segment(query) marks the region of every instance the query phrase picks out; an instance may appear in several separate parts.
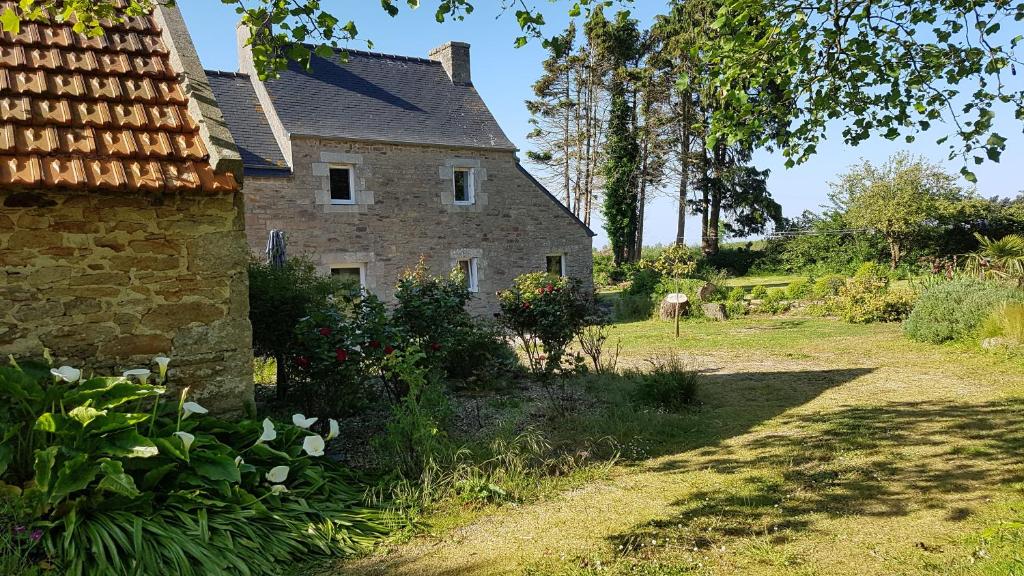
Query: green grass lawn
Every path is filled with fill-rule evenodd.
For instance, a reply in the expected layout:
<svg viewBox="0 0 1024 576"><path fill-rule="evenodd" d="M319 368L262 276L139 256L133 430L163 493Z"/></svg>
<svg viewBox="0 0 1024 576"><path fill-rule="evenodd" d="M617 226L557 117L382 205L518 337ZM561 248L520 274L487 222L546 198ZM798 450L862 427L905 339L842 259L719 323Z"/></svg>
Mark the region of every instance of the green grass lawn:
<svg viewBox="0 0 1024 576"><path fill-rule="evenodd" d="M622 341L622 366L642 366L652 357L678 354L702 373L700 406L679 412L640 407L630 402L631 380L617 376L592 377L578 383L593 402L551 417L546 430L555 441L584 443L605 439L617 446L622 458L608 473L567 487L535 502L489 509L452 523L449 509L443 527L370 557L333 567L324 574L454 574L837 575L1024 575L1024 527L1024 491L1024 358L989 354L967 346L933 346L907 341L897 325L852 325L821 318L782 317L685 323L682 339L673 339L671 322L646 321L615 326L609 342Z"/></svg>
<svg viewBox="0 0 1024 576"><path fill-rule="evenodd" d="M745 276L727 279L724 284L729 287L741 287L748 291L754 287L759 285L763 285L767 288L783 288L792 282L798 280L807 280L807 275L775 275L771 276Z"/></svg>

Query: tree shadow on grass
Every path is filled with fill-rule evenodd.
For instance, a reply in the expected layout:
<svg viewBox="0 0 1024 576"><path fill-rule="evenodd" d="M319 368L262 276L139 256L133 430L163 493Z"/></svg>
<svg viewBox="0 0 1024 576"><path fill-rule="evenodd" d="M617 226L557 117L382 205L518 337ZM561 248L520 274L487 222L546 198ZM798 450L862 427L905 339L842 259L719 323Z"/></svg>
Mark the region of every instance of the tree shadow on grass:
<svg viewBox="0 0 1024 576"><path fill-rule="evenodd" d="M777 416L771 429L750 438L665 462L658 470L667 473L713 473L721 481L672 504L666 518L642 524L607 539L620 554L644 555L646 550L637 544L656 540L686 549L720 546L733 538L766 537L778 544L801 532L816 530L816 523L824 519L852 517L899 518L923 510L941 511L937 518L953 523L969 518L999 486L1024 480L1024 399L977 403L938 401L899 402L876 406L844 406L817 413L796 412Z"/></svg>
<svg viewBox="0 0 1024 576"><path fill-rule="evenodd" d="M721 373L702 373L699 380L698 397L700 405L679 413L640 405L633 394L637 385L636 377L617 375L600 376L591 386L602 400L600 406L570 411L568 418L554 421L550 432L575 439L608 437L627 447L632 442L642 445L642 450L620 454L622 458L639 462L649 458L677 454L684 460L695 450L717 451L719 443L748 432L755 427L815 398L832 388L841 386L873 372L872 368L848 368L842 369Z"/></svg>

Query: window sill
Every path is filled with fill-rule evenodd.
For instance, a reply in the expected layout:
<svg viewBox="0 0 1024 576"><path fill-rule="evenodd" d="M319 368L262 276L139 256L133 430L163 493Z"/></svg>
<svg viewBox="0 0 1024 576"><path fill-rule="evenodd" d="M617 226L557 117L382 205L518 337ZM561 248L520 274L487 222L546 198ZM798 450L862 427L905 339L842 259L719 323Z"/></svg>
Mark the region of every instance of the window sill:
<svg viewBox="0 0 1024 576"><path fill-rule="evenodd" d="M331 200L329 205L337 206L352 205L356 204L355 200Z"/></svg>

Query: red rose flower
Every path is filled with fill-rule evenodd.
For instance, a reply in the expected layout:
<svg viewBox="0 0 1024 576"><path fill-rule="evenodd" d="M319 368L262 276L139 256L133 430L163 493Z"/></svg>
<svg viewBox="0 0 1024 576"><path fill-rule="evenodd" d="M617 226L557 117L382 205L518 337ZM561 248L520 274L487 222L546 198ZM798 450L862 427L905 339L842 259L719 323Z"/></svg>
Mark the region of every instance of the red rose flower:
<svg viewBox="0 0 1024 576"><path fill-rule="evenodd" d="M346 350L340 348L336 350L336 357L337 361L342 362L347 361L348 354Z"/></svg>
<svg viewBox="0 0 1024 576"><path fill-rule="evenodd" d="M376 349L380 348L381 344L379 341L375 340L371 340L367 345L371 348Z"/></svg>
<svg viewBox="0 0 1024 576"><path fill-rule="evenodd" d="M522 307L525 311L525 309L529 309L531 308L531 304L528 302L523 302Z"/></svg>
<svg viewBox="0 0 1024 576"><path fill-rule="evenodd" d="M305 356L300 356L295 359L295 363L302 368L308 368L310 365L310 359Z"/></svg>
<svg viewBox="0 0 1024 576"><path fill-rule="evenodd" d="M435 342L430 344L430 346L431 350L435 352L440 351L442 347L440 343Z"/></svg>
<svg viewBox="0 0 1024 576"><path fill-rule="evenodd" d="M323 327L319 329L319 333L320 335L325 337L330 336L333 332L331 328L327 327Z"/></svg>
<svg viewBox="0 0 1024 576"><path fill-rule="evenodd" d="M552 293L554 289L553 285L549 284L545 286L545 291L548 293Z"/></svg>
<svg viewBox="0 0 1024 576"><path fill-rule="evenodd" d="M393 353L395 350L392 346L388 345L384 349L385 354L389 355Z"/></svg>

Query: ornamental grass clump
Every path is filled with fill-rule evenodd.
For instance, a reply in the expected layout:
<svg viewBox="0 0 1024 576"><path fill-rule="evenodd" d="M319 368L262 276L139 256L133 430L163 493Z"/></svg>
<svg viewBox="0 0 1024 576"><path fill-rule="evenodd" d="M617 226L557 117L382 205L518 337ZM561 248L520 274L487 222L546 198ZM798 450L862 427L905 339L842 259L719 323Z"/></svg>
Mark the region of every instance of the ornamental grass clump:
<svg viewBox="0 0 1024 576"><path fill-rule="evenodd" d="M209 416L207 409L184 390L176 399L166 397L166 359L160 358L156 375L147 369L133 369L121 377L84 377L78 369L24 361L0 367L0 392L13 400L0 406L0 490L26 511L25 527L40 535L32 559L45 560L66 575L175 574L182 575L279 574L285 564L308 560L311 555L340 556L365 551L389 531L392 521L387 511L364 502L365 487L345 469L323 457L327 439L311 430L316 421L297 414L294 425L280 425L269 420L229 422ZM328 422L326 428L336 434L337 426Z"/></svg>

